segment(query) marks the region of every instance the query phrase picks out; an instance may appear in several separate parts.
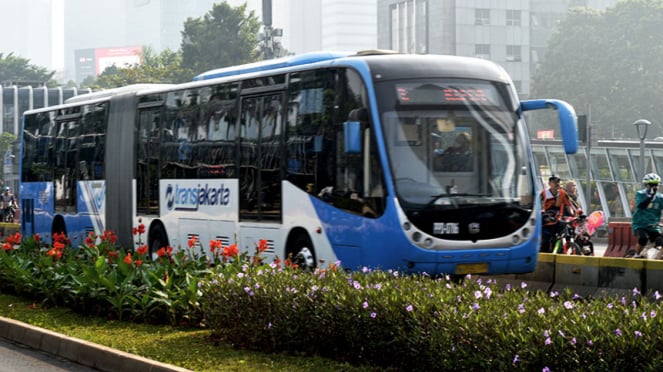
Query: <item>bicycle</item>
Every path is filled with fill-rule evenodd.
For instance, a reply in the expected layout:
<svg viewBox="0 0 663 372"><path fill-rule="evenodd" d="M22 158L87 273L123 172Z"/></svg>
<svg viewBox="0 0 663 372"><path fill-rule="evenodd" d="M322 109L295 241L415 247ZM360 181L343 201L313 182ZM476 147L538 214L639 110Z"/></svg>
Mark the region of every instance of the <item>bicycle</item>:
<svg viewBox="0 0 663 372"><path fill-rule="evenodd" d="M579 218L577 217L569 217L562 221L564 225L560 232L553 237L553 246L552 253L570 255L590 255L594 252L585 252L580 244L575 241L576 236L575 231Z"/></svg>

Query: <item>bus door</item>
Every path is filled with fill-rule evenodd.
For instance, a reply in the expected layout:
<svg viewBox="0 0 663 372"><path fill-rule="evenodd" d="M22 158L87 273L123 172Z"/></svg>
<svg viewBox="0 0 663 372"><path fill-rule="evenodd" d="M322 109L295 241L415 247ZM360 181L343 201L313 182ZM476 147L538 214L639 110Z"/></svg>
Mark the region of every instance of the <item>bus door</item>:
<svg viewBox="0 0 663 372"><path fill-rule="evenodd" d="M159 214L159 175L160 167L159 162L160 156L161 134L161 107L144 108L139 111L138 126L136 134L136 167L135 171L136 177L135 203L138 215L151 215L155 216Z"/></svg>
<svg viewBox="0 0 663 372"><path fill-rule="evenodd" d="M240 220L266 221L281 222L281 200L282 158L281 143L283 123L282 109L283 95L279 93L270 93L265 95L245 97L242 100L240 118L240 157L239 162Z"/></svg>

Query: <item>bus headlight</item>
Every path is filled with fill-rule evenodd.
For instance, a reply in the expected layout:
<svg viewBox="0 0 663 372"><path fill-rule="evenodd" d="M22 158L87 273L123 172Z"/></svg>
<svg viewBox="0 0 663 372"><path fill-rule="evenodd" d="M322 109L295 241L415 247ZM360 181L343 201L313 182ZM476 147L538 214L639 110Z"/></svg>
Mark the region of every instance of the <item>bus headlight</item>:
<svg viewBox="0 0 663 372"><path fill-rule="evenodd" d="M512 245L517 245L520 241L520 237L517 235L513 235L512 238Z"/></svg>
<svg viewBox="0 0 663 372"><path fill-rule="evenodd" d="M422 237L421 233L417 231L412 234L412 239L416 242L418 243L421 239Z"/></svg>

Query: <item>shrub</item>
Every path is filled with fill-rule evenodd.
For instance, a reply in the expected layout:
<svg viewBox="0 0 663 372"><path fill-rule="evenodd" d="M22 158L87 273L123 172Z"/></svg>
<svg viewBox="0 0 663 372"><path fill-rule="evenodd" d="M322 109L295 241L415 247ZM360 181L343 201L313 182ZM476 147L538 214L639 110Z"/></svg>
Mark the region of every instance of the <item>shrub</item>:
<svg viewBox="0 0 663 372"><path fill-rule="evenodd" d="M663 362L661 295L657 292L646 296L636 290L629 296L584 299L568 291L548 293L528 290L525 283L515 288L492 279L469 276L459 283L446 278L431 278L425 275L402 275L395 271L346 272L334 265L311 272L301 271L287 260L264 263L261 256L266 247L266 241L259 242L253 255L238 252L236 244L224 248L217 240L209 243L209 255L197 254L200 242L191 239L186 247L175 252L169 247L163 247L152 260L140 240L145 228L141 224L135 231L139 236L137 249L126 251L116 246L113 233L89 236L84 245L73 249L65 236L55 236L53 246L44 245L38 236L22 239L19 233L8 237L0 249L0 288L39 300L46 306L64 305L85 313L133 321L175 324L187 323L210 327L215 339L238 347L272 353L284 352L299 355L318 355L359 364L370 364L390 368L452 371L457 370L653 370Z"/></svg>

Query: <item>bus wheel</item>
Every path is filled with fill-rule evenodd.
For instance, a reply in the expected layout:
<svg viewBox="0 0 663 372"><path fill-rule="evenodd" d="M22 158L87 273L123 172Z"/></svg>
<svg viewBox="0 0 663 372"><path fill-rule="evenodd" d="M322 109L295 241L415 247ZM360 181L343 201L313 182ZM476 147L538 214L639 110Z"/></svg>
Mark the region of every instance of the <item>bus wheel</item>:
<svg viewBox="0 0 663 372"><path fill-rule="evenodd" d="M169 245L168 242L167 235L163 226L159 222L150 228L149 239L149 250L150 256L154 260L158 259L157 251L163 247L167 247Z"/></svg>
<svg viewBox="0 0 663 372"><path fill-rule="evenodd" d="M62 235L66 238L67 237L67 233L64 220L61 216L56 216L54 219L52 226L52 237L58 234Z"/></svg>
<svg viewBox="0 0 663 372"><path fill-rule="evenodd" d="M299 268L305 271L313 271L316 267L316 262L314 249L310 238L304 233L299 233L289 242L286 255L291 259L292 263L298 265Z"/></svg>

